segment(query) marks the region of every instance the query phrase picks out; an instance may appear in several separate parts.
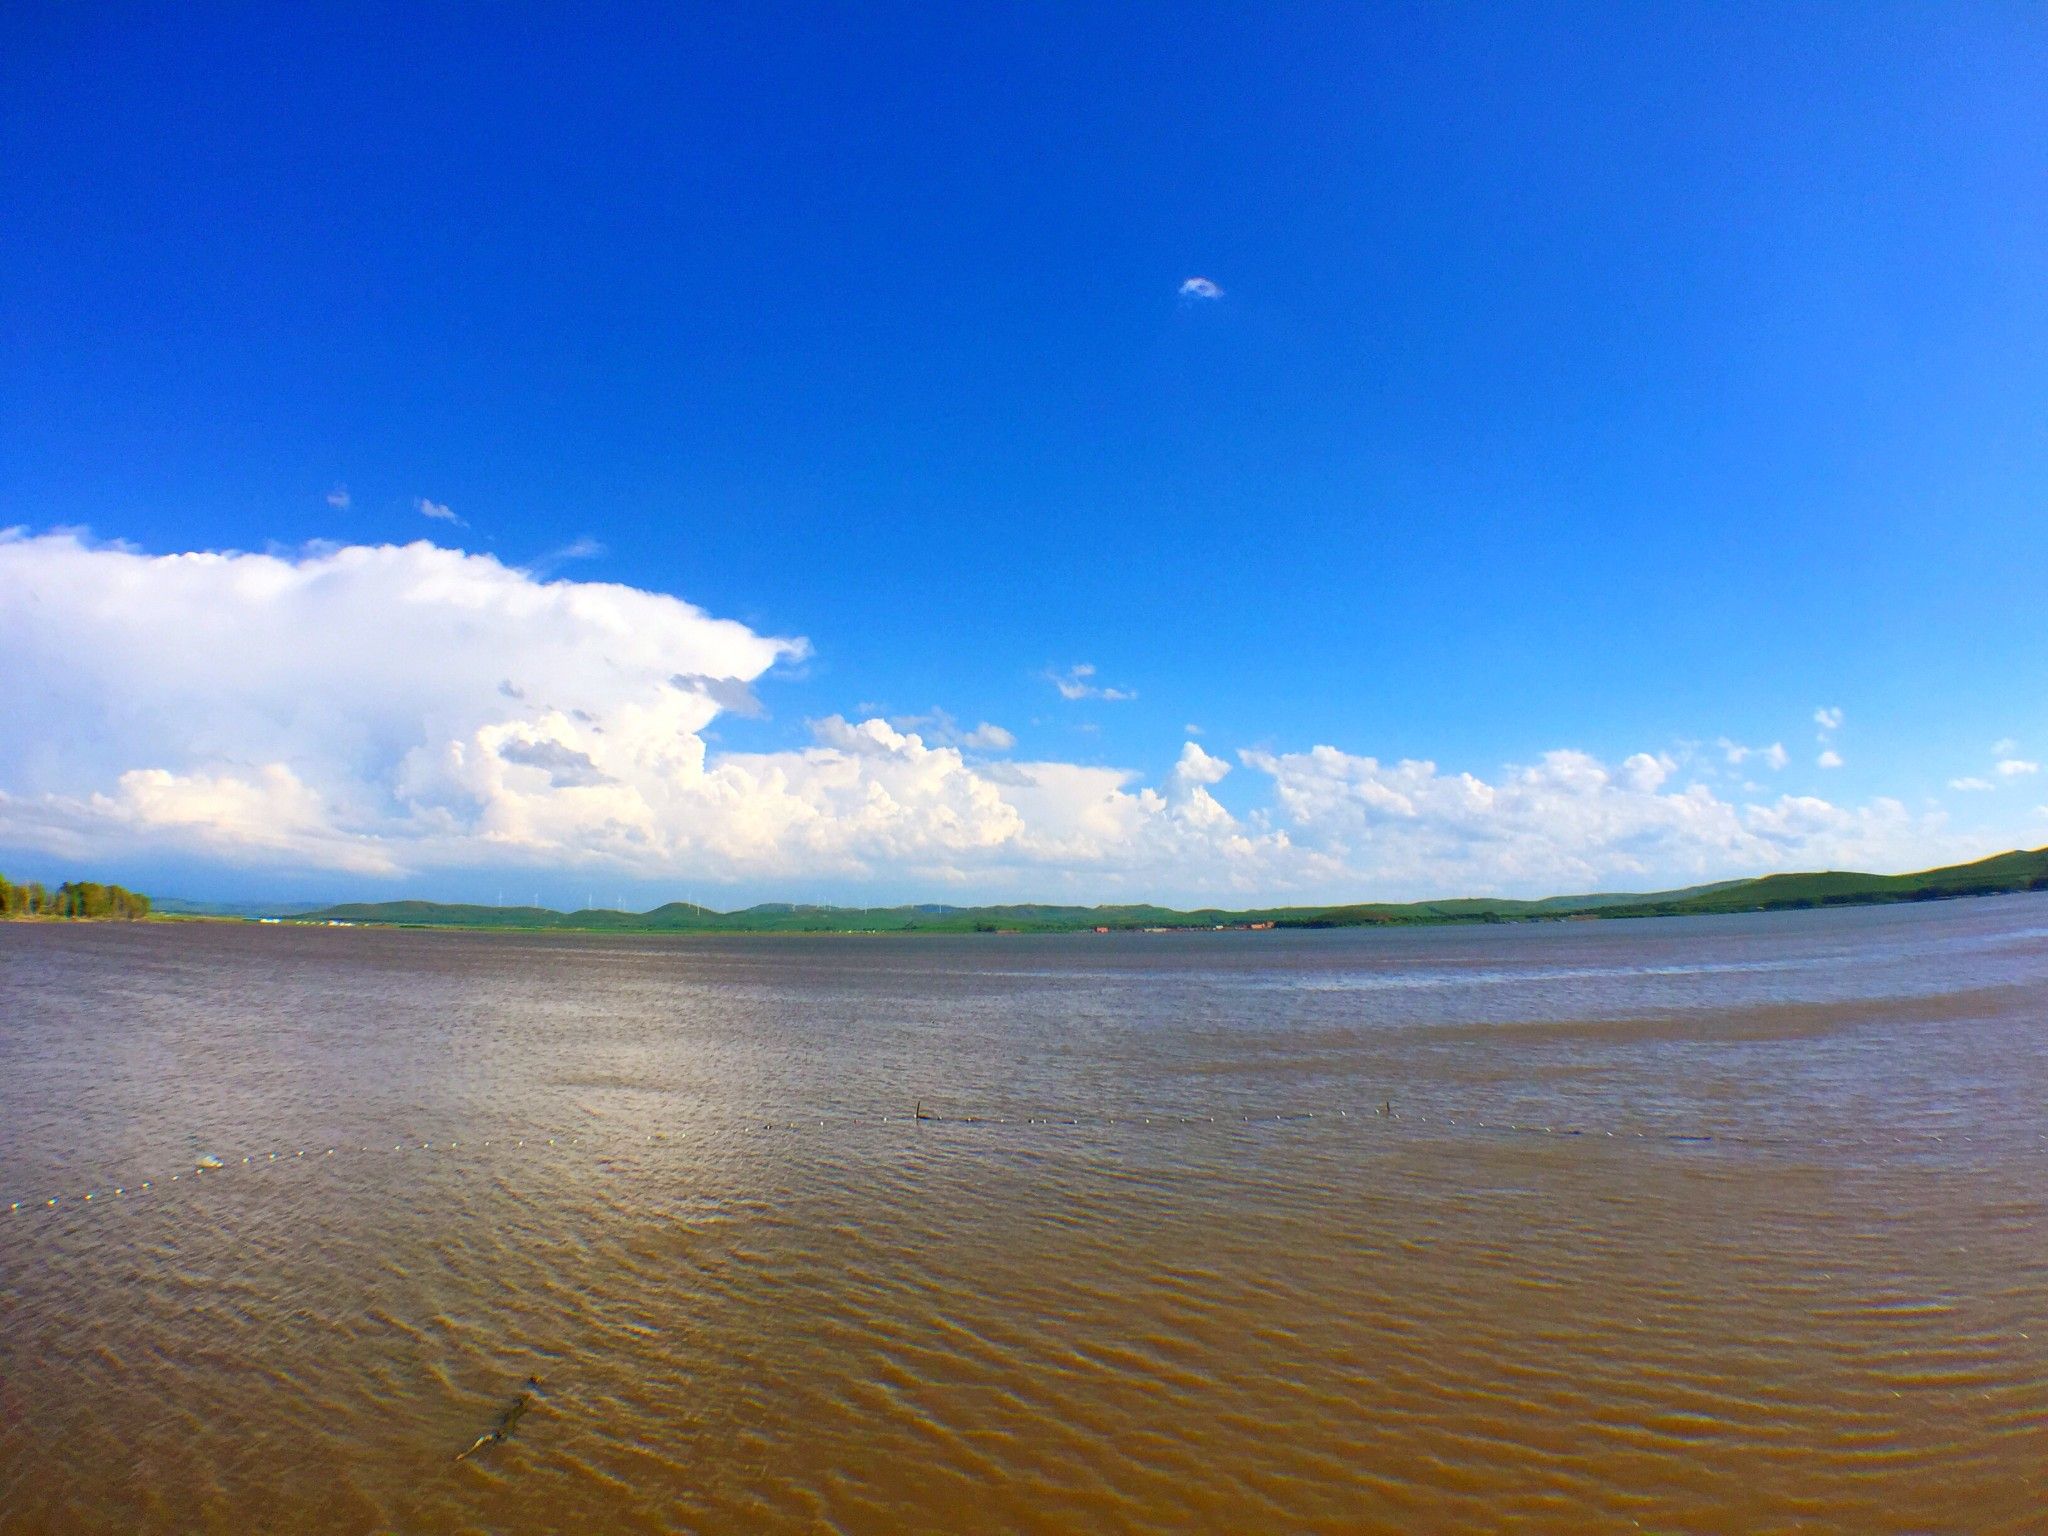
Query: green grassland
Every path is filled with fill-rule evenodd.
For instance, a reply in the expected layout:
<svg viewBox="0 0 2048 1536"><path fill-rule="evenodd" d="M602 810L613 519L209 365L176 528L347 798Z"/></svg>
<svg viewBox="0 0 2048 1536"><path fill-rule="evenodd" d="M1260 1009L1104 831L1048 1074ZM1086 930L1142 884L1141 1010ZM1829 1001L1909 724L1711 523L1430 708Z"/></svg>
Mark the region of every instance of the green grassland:
<svg viewBox="0 0 2048 1536"><path fill-rule="evenodd" d="M1847 872L1783 874L1656 893L1610 893L1526 900L1476 898L1313 907L1179 910L1147 905L1085 907L1032 904L962 907L923 905L870 908L772 903L726 912L675 902L640 913L595 908L567 913L534 906L505 907L413 901L344 904L291 915L285 921L416 927L626 933L942 933L1234 928L1266 923L1278 928L1322 928L1691 915L1878 904L2048 889L2048 848L2000 854L1974 863L1894 876Z"/></svg>

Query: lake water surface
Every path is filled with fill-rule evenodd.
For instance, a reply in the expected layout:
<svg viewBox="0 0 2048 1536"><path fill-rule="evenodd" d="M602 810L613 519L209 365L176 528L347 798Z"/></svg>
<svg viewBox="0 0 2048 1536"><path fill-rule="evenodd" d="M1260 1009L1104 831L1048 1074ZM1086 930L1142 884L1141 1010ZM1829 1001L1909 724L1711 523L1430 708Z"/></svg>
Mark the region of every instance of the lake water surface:
<svg viewBox="0 0 2048 1536"><path fill-rule="evenodd" d="M0 925L0 1530L13 1531L1964 1531L2048 1531L2048 896L1753 917L1365 932L1027 937L616 939L203 925ZM457 1463L533 1374L542 1384L509 1438Z"/></svg>

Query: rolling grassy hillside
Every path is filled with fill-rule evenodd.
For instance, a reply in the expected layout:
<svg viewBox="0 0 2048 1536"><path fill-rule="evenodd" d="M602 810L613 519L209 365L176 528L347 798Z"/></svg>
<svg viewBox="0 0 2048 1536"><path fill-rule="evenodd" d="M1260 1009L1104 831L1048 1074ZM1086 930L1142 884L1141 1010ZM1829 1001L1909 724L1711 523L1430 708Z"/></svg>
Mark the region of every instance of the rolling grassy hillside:
<svg viewBox="0 0 2048 1536"><path fill-rule="evenodd" d="M1648 894L1608 893L1527 900L1477 898L1319 907L1179 910L1147 905L1089 907L1025 904L972 907L925 905L867 908L767 903L727 913L676 902L642 913L597 909L565 913L539 907L502 907L410 901L346 904L288 915L286 921L366 923L397 926L597 932L783 933L1033 932L1231 927L1266 922L1285 929L1688 915L1874 904L2048 889L2048 848L2002 854L1969 864L1895 876L1847 872L1784 874Z"/></svg>
<svg viewBox="0 0 2048 1536"><path fill-rule="evenodd" d="M1656 897L1608 910L1614 915L1652 915L1781 910L1843 905L1866 905L2048 889L2048 848L2031 851L2012 851L1968 864L1894 876L1841 872L1772 875L1677 897Z"/></svg>

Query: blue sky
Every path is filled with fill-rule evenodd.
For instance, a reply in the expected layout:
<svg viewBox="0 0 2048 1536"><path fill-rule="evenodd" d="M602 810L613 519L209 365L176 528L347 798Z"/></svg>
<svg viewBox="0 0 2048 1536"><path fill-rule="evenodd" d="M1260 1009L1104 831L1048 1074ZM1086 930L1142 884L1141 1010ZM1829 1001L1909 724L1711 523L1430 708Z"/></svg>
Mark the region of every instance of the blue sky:
<svg viewBox="0 0 2048 1536"><path fill-rule="evenodd" d="M326 735L275 679L239 678L135 616L127 642L163 651L150 677L55 644L17 653L8 707L25 728L0 754L0 868L58 875L78 865L208 892L494 891L509 870L658 897L700 880L740 897L1349 895L1642 884L1817 860L1907 861L2047 840L2048 727L2048 508L2048 22L2035 7L1237 8L700 11L600 7L568 16L283 8L176 11L41 6L0 21L7 240L0 244L0 526L16 526L0 621L77 623L156 580L116 572L115 553L250 552L302 573L327 549L434 541L519 571L496 622L517 626L527 586L612 583L807 644L766 664L719 652L761 707L662 721L747 779L859 757L820 722L874 720L956 758L886 782L892 812L846 833L848 783L738 850L710 810L650 811L689 765L605 759L594 704L486 718L467 670L365 733L390 654L326 685ZM1680 805L1541 802L1506 827L1379 800L1404 760L1498 789L1557 753L1670 762L1639 800L1710 794L1709 832ZM1017 762L1116 772L1115 832L1010 797ZM420 756L467 742L466 771L509 741L598 765L421 789ZM1210 802L1251 854L1132 832ZM422 569L367 576L351 612L417 600ZM183 594L234 636L275 632L223 594ZM85 559L72 586L42 563L65 528ZM168 774L182 809L145 808L135 774ZM616 666L571 624L550 654ZM142 731L144 685L187 725ZM644 687L701 669L646 657ZM598 835L647 813L629 850ZM1585 814L1578 841L1529 831ZM1313 748L1345 759L1302 787ZM337 643L378 652L377 625Z"/></svg>

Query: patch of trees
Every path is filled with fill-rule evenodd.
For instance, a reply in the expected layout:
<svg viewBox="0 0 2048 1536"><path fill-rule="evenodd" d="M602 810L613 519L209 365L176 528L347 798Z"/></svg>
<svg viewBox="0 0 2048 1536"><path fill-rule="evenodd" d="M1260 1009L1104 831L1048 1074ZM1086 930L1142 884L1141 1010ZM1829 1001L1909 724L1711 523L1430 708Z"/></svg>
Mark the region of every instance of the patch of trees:
<svg viewBox="0 0 2048 1536"><path fill-rule="evenodd" d="M0 875L0 918L38 917L132 920L148 917L151 905L149 897L121 886L82 881L63 883L53 892L38 882L17 884Z"/></svg>

